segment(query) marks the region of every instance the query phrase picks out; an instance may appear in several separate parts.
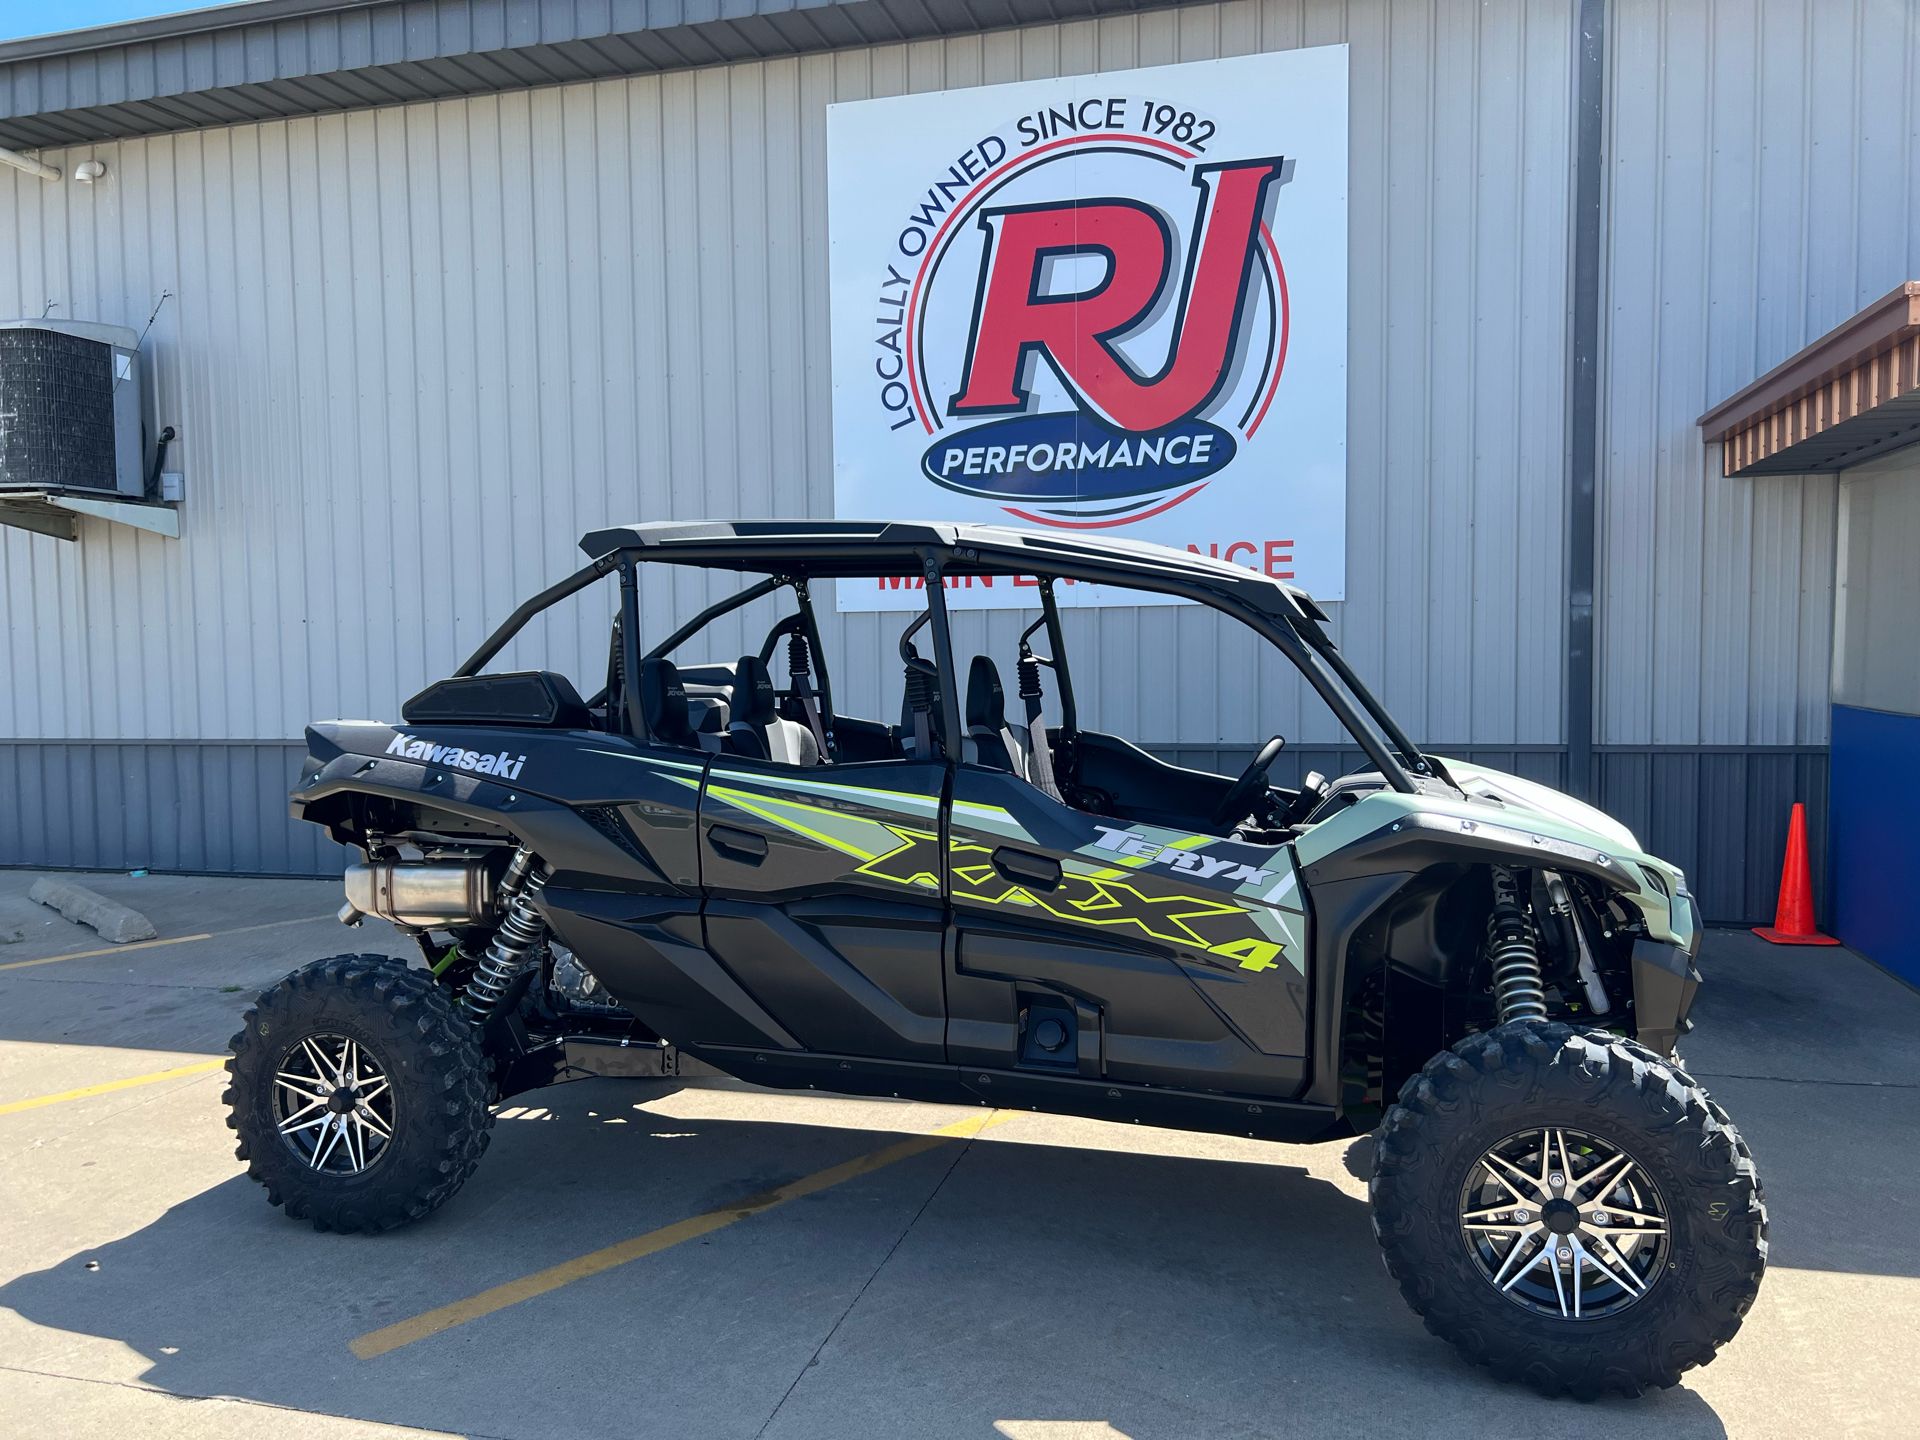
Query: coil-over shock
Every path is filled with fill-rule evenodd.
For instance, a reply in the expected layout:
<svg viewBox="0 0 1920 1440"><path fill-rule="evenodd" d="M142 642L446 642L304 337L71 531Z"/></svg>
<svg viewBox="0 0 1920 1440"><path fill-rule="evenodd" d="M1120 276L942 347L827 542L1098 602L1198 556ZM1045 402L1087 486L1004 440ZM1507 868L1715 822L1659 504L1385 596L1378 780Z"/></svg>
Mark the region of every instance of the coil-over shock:
<svg viewBox="0 0 1920 1440"><path fill-rule="evenodd" d="M1500 1021L1545 1021L1548 1016L1537 935L1526 909L1521 903L1518 880L1510 869L1496 865L1492 869L1494 901L1488 924L1486 957L1491 970L1495 1002Z"/></svg>
<svg viewBox="0 0 1920 1440"><path fill-rule="evenodd" d="M462 1000L473 1020L484 1020L496 1007L514 979L530 961L547 930L534 904L547 880L531 850L523 846L517 850L502 879L497 893L504 915L470 979Z"/></svg>

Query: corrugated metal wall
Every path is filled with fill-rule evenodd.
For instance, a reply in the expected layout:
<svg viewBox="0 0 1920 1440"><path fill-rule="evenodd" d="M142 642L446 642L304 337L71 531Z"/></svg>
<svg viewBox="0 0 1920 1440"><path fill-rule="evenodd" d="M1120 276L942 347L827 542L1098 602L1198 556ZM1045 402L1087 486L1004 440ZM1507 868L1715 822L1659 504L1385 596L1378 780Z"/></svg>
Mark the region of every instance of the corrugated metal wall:
<svg viewBox="0 0 1920 1440"><path fill-rule="evenodd" d="M1766 0L1758 5L1679 0L1615 0L1608 11L1607 247L1601 429L1602 560L1599 740L1618 745L1817 745L1826 742L1836 503L1833 477L1727 479L1693 423L1701 413L1920 270L1920 6L1883 0Z"/></svg>
<svg viewBox="0 0 1920 1440"><path fill-rule="evenodd" d="M316 827L289 821L285 799L306 752L298 742L99 742L20 744L0 740L0 864L89 869L153 869L289 875L338 875L349 854Z"/></svg>
<svg viewBox="0 0 1920 1440"><path fill-rule="evenodd" d="M142 786L148 851L245 870L251 850L192 838L273 828L282 794L252 759L230 769L230 801L153 780L155 745L286 744L312 715L382 715L476 644L515 601L572 567L581 531L628 518L831 513L823 107L832 100L1348 41L1352 71L1349 596L1335 616L1341 641L1413 733L1441 748L1522 757L1529 774L1561 770L1573 18L1566 4L1237 3L155 138L47 157L105 159L109 179L91 188L0 175L0 311L141 323L162 289L173 291L148 340L159 422L178 425L189 496L178 543L87 522L81 545L1 535L0 735L23 738L0 769L61 828L77 741L113 742L87 763L88 784ZM1718 836L1726 785L1752 803L1767 764L1819 756L1829 615L1832 491L1817 481L1720 482L1690 423L1699 410L1889 283L1884 266L1914 258L1908 188L1873 194L1893 156L1911 165L1911 107L1860 104L1889 7L1868 6L1862 30L1812 24L1813 0L1773 6L1751 35L1743 6L1617 4L1610 15L1606 384L1602 408L1602 788L1656 844L1705 836L1744 865L1747 831ZM1203 612L1152 608L1071 615L1086 718L1160 748L1231 755L1277 729L1317 756L1340 739L1277 661ZM885 716L898 704L892 624L853 615L831 632L843 709ZM598 599L536 625L503 659L592 676L603 664L605 605ZM651 578L642 603L664 622L707 596L699 576ZM1720 780L1685 780L1657 748L1728 745ZM309 839L261 840L259 868L297 868L332 863ZM1010 657L1016 621L969 615L961 644ZM0 861L53 857L22 810ZM723 621L711 651L737 654L747 629ZM1837 190L1827 155L1854 154ZM1755 886L1717 909L1751 913Z"/></svg>
<svg viewBox="0 0 1920 1440"><path fill-rule="evenodd" d="M1350 40L1354 104L1350 594L1339 621L1346 643L1414 730L1449 741L1550 742L1558 738L1562 386L1530 357L1563 351L1569 28L1559 7L1305 6L1233 4L100 146L110 179L92 190L13 180L17 257L0 271L0 311L141 320L162 288L176 292L150 337L164 420L178 425L190 492L178 545L94 526L79 548L9 535L4 546L10 620L0 662L36 678L0 701L0 732L25 737L255 739L291 736L313 714L380 715L444 670L520 597L574 565L573 540L588 527L634 518L832 513L823 106L832 100ZM1077 619L1090 718L1153 743L1337 738L1328 716L1301 706L1292 676L1206 612L1157 610ZM853 616L840 633L844 699L859 714L897 706L892 621ZM603 603L515 647L577 675L603 665ZM968 618L964 642L1010 656L1016 620ZM644 598L655 616L692 604L699 581L655 581ZM719 630L716 653L738 653L743 632Z"/></svg>

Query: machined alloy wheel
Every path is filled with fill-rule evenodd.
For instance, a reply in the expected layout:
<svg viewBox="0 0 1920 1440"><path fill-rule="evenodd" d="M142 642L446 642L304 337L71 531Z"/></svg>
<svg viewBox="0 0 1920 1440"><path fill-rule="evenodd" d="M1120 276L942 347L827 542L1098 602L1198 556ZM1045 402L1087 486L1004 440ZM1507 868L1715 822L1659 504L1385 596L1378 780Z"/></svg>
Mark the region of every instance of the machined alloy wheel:
<svg viewBox="0 0 1920 1440"><path fill-rule="evenodd" d="M1485 1278L1505 1295L1527 1309L1565 1319L1600 1319L1633 1305L1662 1277L1670 1235L1665 1205L1651 1179L1629 1153L1596 1136L1569 1129L1544 1127L1516 1133L1487 1150L1470 1169L1459 1200L1462 1237Z"/></svg>
<svg viewBox="0 0 1920 1440"><path fill-rule="evenodd" d="M389 1076L370 1048L342 1035L305 1036L289 1050L276 1071L274 1108L278 1131L283 1140L316 1171L355 1175L378 1163L394 1136L394 1092Z"/></svg>
<svg viewBox="0 0 1920 1440"><path fill-rule="evenodd" d="M1751 1154L1727 1116L1677 1063L1619 1035L1552 1022L1518 1021L1464 1039L1409 1078L1376 1134L1370 1191L1374 1226L1389 1272L1429 1329L1496 1373L1551 1394L1635 1393L1676 1384L1685 1370L1706 1363L1736 1333L1758 1290L1767 1256L1767 1215Z"/></svg>
<svg viewBox="0 0 1920 1440"><path fill-rule="evenodd" d="M472 1173L489 1141L492 1079L480 1031L427 971L382 954L332 956L296 971L258 996L231 1043L228 1123L238 1134L237 1154L274 1204L324 1230L373 1233L421 1218L449 1199Z"/></svg>

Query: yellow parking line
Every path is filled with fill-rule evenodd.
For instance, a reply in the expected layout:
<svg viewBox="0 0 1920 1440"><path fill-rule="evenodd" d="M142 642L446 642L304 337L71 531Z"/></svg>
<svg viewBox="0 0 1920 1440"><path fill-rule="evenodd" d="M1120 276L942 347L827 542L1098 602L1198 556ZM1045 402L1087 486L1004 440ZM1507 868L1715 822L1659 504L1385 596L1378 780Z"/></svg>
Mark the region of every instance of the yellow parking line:
<svg viewBox="0 0 1920 1440"><path fill-rule="evenodd" d="M12 970L78 959L93 958L213 938L208 932L191 935L151 940L63 954L37 959L0 964L0 971Z"/></svg>
<svg viewBox="0 0 1920 1440"><path fill-rule="evenodd" d="M927 1135L911 1137L749 1198L729 1207L686 1219L491 1288L467 1298L363 1334L350 1342L349 1349L360 1359L369 1360L530 1299L713 1232L796 1199L819 1192L940 1146L950 1138L968 1138L1014 1117L1011 1112L995 1111L958 1120Z"/></svg>
<svg viewBox="0 0 1920 1440"><path fill-rule="evenodd" d="M8 1103L0 1104L0 1115L11 1114L64 1102L151 1084L175 1078L208 1073L223 1068L226 1062L223 1057L171 1069Z"/></svg>
<svg viewBox="0 0 1920 1440"><path fill-rule="evenodd" d="M201 941L292 925L306 924L336 918L333 914L288 919L245 926L219 932L207 932L111 946L29 960L0 963L0 972L73 960L104 957L151 948Z"/></svg>

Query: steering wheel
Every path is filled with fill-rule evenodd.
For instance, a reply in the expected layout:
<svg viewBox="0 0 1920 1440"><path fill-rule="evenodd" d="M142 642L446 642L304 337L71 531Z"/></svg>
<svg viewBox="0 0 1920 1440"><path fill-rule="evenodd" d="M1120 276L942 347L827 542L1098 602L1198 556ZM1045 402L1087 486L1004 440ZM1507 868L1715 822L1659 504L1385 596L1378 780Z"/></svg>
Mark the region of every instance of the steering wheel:
<svg viewBox="0 0 1920 1440"><path fill-rule="evenodd" d="M1277 735L1267 741L1221 800L1211 817L1211 828L1222 831L1230 829L1253 814L1256 802L1266 794L1268 772L1285 747L1285 737Z"/></svg>

